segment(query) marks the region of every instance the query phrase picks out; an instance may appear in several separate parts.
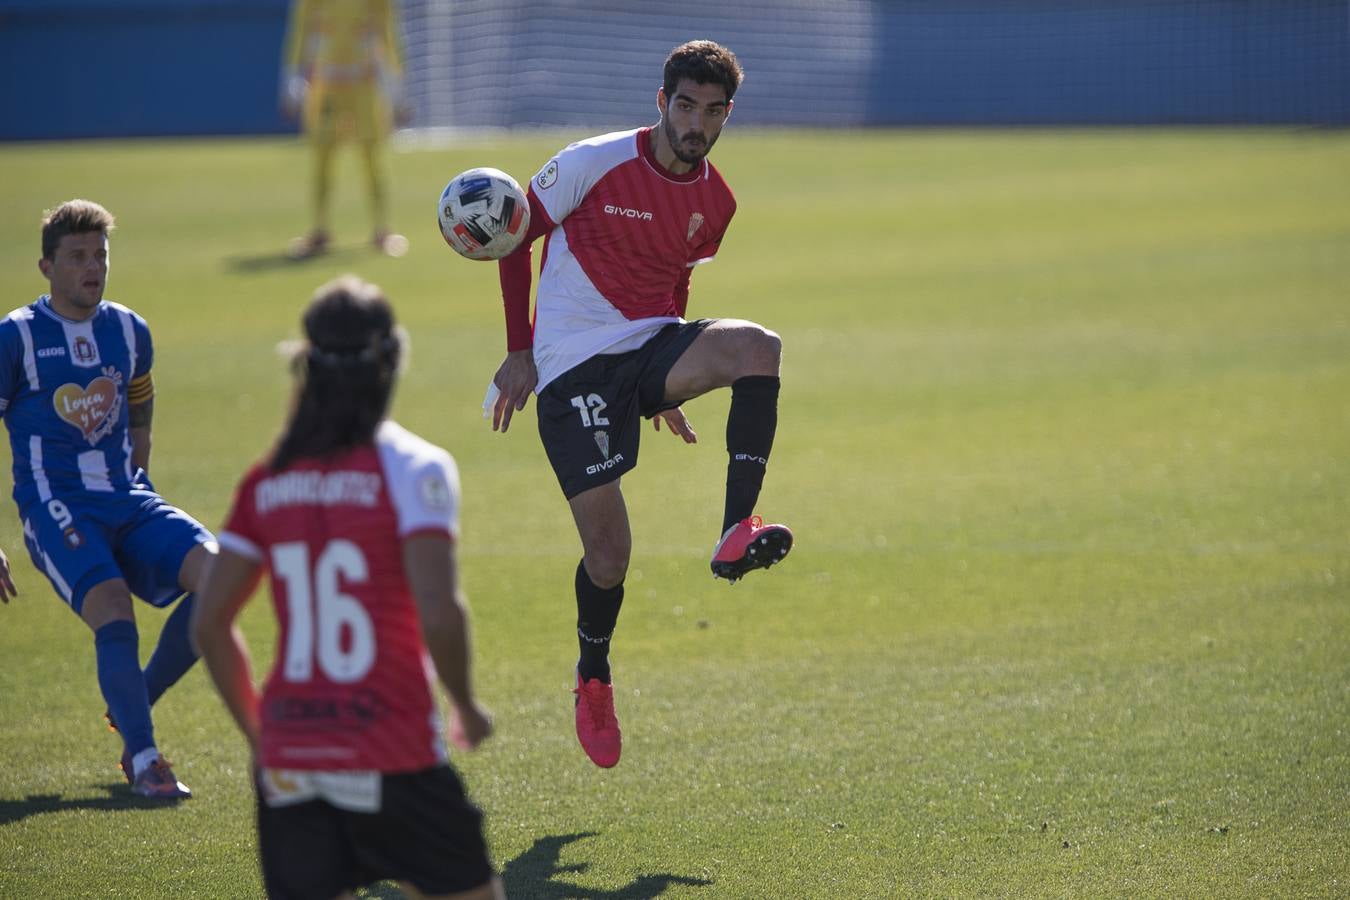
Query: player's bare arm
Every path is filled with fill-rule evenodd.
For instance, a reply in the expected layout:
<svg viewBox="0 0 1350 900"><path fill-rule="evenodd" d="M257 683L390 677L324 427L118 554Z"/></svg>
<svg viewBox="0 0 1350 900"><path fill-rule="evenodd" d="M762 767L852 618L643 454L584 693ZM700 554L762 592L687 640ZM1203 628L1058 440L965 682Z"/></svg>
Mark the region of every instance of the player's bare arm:
<svg viewBox="0 0 1350 900"><path fill-rule="evenodd" d="M130 439L132 447L131 460L133 466L148 472L151 453L152 439L153 397L142 402L130 404L128 408L128 422Z"/></svg>
<svg viewBox="0 0 1350 900"><path fill-rule="evenodd" d="M209 672L229 711L246 738L253 753L257 755L261 730L258 694L253 682L250 659L245 642L235 620L252 593L261 574L261 568L256 562L224 548L219 554L196 598L191 628L194 643L204 659Z"/></svg>
<svg viewBox="0 0 1350 900"><path fill-rule="evenodd" d="M457 565L454 543L443 535L424 534L411 537L403 542L404 569L418 609L425 642L439 676L449 695L454 712L449 738L459 749L472 750L492 733L491 715L474 699L470 676L471 653L467 612L458 585Z"/></svg>

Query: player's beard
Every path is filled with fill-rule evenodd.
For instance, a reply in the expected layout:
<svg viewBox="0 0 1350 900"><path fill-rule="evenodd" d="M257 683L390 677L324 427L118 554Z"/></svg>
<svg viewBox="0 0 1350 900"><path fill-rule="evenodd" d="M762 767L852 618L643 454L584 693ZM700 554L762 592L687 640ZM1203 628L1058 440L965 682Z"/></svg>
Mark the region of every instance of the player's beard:
<svg viewBox="0 0 1350 900"><path fill-rule="evenodd" d="M664 132L675 156L680 162L691 166L700 163L712 148L716 141L716 137L709 139L701 132L687 132L682 138L677 135L673 124L667 119L664 124ZM699 148L691 153L682 149L683 141L694 140Z"/></svg>

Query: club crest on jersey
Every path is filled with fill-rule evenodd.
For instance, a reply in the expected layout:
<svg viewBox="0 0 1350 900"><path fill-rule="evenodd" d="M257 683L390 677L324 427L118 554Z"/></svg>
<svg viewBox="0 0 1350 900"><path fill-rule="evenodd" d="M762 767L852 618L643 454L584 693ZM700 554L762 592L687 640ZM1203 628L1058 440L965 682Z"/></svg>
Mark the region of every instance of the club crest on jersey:
<svg viewBox="0 0 1350 900"><path fill-rule="evenodd" d="M112 366L108 366L86 386L67 382L53 392L53 408L61 419L80 430L92 446L111 432L118 419L123 400L121 389L122 374Z"/></svg>
<svg viewBox="0 0 1350 900"><path fill-rule="evenodd" d="M98 347L84 335L78 335L74 338L71 348L72 358L76 365L87 366L93 366L98 365L99 361Z"/></svg>
<svg viewBox="0 0 1350 900"><path fill-rule="evenodd" d="M67 528L63 532L63 538L68 548L72 550L78 550L84 545L85 540L82 534L72 526Z"/></svg>
<svg viewBox="0 0 1350 900"><path fill-rule="evenodd" d="M609 451L609 437L607 431L599 430L594 433L594 438L602 454L608 459L610 454Z"/></svg>
<svg viewBox="0 0 1350 900"><path fill-rule="evenodd" d="M699 212L693 212L690 217L687 232L687 241L692 239L704 222L704 216Z"/></svg>

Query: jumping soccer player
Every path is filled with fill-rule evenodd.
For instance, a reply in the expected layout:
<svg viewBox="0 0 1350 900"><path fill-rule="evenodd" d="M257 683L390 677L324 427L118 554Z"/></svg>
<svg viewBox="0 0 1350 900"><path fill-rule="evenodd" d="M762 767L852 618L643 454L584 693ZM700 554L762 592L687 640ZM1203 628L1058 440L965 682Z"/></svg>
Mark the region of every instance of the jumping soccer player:
<svg viewBox="0 0 1350 900"><path fill-rule="evenodd" d="M403 256L409 247L406 238L389 230L384 148L395 118L401 121L409 115L402 89L402 59L394 0L293 0L285 47L281 100L282 113L292 118L302 114L304 128L313 149L312 231L293 241L288 254L294 259L304 259L327 252L330 240L329 220L335 150L346 139L359 144L374 226L372 245L389 256Z"/></svg>
<svg viewBox="0 0 1350 900"><path fill-rule="evenodd" d="M42 223L40 270L50 284L50 293L0 320L0 409L11 436L15 498L31 558L70 607L93 630L99 684L107 705L107 719L124 741L121 769L137 794L162 800L191 796L155 746L150 706L191 667L197 658L188 636L193 597L217 548L209 531L158 496L148 478L154 390L151 374L153 347L146 322L130 309L103 299L109 268L109 238L115 219L102 205L74 199L47 213ZM160 608L179 601L162 630L156 651L142 670L132 594ZM7 560L0 554L4 586L12 594Z"/></svg>
<svg viewBox="0 0 1350 900"><path fill-rule="evenodd" d="M459 478L451 455L385 419L404 346L390 306L377 287L347 275L321 288L304 314L305 343L296 355L297 386L291 414L276 448L241 480L221 538L222 550L200 597L193 632L218 690L248 741L257 765L259 851L268 896L330 898L382 879L403 881L419 894L474 900L501 896L488 856L479 813L450 767L431 681L438 674L452 701L451 741L471 750L490 734L491 722L471 691L469 626L457 576ZM261 698L253 685L246 648L234 622L264 569L270 573L273 601L280 628L275 666Z"/></svg>
<svg viewBox="0 0 1350 900"><path fill-rule="evenodd" d="M714 575L731 581L782 560L793 544L790 529L753 517L776 428L781 346L778 335L753 322L731 319L684 320L692 267L714 258L735 210L735 198L707 157L730 114L743 71L732 51L710 41L693 41L674 48L665 63L663 84L655 96L660 118L655 126L608 134L569 145L543 167L530 183L531 225L522 246L499 263L505 305L508 354L494 377L493 429L504 431L534 391L541 439L573 514L585 552L575 574L580 654L577 670L576 730L591 761L610 768L621 758L621 733L614 709L608 650L621 605L632 535L618 479L636 465L641 416L692 444L698 440L680 405L721 386L733 389L726 435L729 458L724 518L710 564ZM537 294L533 332L530 323L531 242L546 234L548 239Z"/></svg>

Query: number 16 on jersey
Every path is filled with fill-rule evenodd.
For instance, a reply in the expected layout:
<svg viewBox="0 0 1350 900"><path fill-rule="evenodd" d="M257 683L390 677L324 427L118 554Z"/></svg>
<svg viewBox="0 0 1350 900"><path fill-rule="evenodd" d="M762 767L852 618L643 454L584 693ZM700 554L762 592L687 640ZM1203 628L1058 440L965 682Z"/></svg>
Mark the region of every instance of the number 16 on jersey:
<svg viewBox="0 0 1350 900"><path fill-rule="evenodd" d="M375 639L373 622L368 611L358 599L341 591L339 577L349 584L366 582L369 576L367 562L360 548L350 540L336 539L327 543L311 565L309 546L304 542L283 543L272 546L271 558L273 573L285 583L288 623L283 672L287 681L304 682L312 680L316 663L325 677L332 682L342 684L360 681L368 674L375 661ZM344 648L344 630L348 633Z"/></svg>

